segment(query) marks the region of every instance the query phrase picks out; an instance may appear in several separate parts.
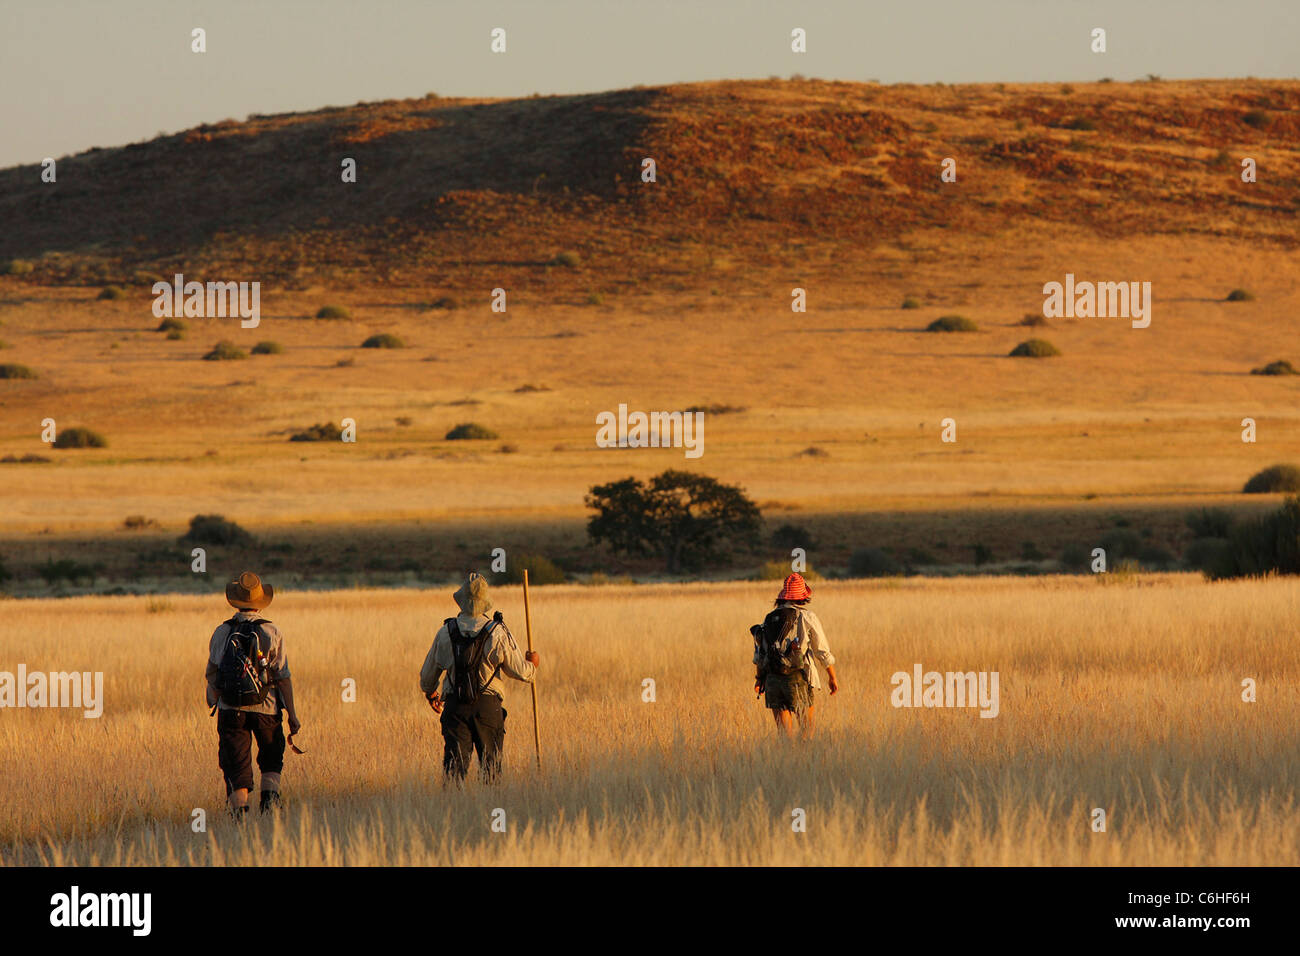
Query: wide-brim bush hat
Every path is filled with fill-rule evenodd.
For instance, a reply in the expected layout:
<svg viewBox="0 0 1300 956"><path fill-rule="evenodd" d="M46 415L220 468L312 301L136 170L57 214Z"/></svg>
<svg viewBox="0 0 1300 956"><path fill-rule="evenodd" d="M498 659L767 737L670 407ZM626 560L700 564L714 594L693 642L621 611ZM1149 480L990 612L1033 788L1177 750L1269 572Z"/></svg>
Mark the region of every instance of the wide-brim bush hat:
<svg viewBox="0 0 1300 956"><path fill-rule="evenodd" d="M257 574L246 571L241 573L238 579L227 584L226 589L226 599L236 609L263 609L273 601L274 591L272 586L263 582Z"/></svg>

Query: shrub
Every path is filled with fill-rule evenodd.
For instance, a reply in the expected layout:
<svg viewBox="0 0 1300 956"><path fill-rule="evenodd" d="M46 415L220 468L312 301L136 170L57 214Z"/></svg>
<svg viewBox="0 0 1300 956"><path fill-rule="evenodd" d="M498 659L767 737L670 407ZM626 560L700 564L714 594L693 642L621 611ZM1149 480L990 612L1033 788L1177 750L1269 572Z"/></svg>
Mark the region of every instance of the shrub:
<svg viewBox="0 0 1300 956"><path fill-rule="evenodd" d="M576 252L568 251L562 251L556 255L550 260L549 264L555 266L560 266L568 268L575 268L579 266L581 261L579 256Z"/></svg>
<svg viewBox="0 0 1300 956"><path fill-rule="evenodd" d="M6 566L2 557L0 557L0 585L2 585L9 580L12 576Z"/></svg>
<svg viewBox="0 0 1300 956"><path fill-rule="evenodd" d="M927 326L926 331L931 332L974 332L979 330L975 322L965 317L957 315L949 315L938 318Z"/></svg>
<svg viewBox="0 0 1300 956"><path fill-rule="evenodd" d="M819 447L815 446L811 446L797 453L795 457L826 458L830 457L830 453Z"/></svg>
<svg viewBox="0 0 1300 956"><path fill-rule="evenodd" d="M902 302L900 308L907 310L913 310L921 308L921 302L915 296L906 296Z"/></svg>
<svg viewBox="0 0 1300 956"><path fill-rule="evenodd" d="M405 344L401 338L391 333L380 333L367 338L361 345L362 348L373 348L396 349L404 348Z"/></svg>
<svg viewBox="0 0 1300 956"><path fill-rule="evenodd" d="M597 292L591 292L593 293L588 293L584 300L586 305L600 305L604 303L604 299L603 295Z"/></svg>
<svg viewBox="0 0 1300 956"><path fill-rule="evenodd" d="M351 318L351 313L346 307L337 305L328 305L320 308L315 315L316 319L345 320Z"/></svg>
<svg viewBox="0 0 1300 956"><path fill-rule="evenodd" d="M795 548L803 548L806 552L811 550L816 546L810 532L805 528L789 524L784 524L775 530L771 535L770 540L773 546L787 552Z"/></svg>
<svg viewBox="0 0 1300 956"><path fill-rule="evenodd" d="M1264 469L1251 477L1243 487L1243 492L1252 494L1261 493L1291 493L1300 492L1300 468L1287 464L1277 464Z"/></svg>
<svg viewBox="0 0 1300 956"><path fill-rule="evenodd" d="M297 442L322 441L341 441L342 433L341 428L331 423L323 423L314 425L291 436L290 441Z"/></svg>
<svg viewBox="0 0 1300 956"><path fill-rule="evenodd" d="M1080 131L1095 131L1097 127L1096 123L1091 119L1087 117L1075 117L1063 125L1065 129Z"/></svg>
<svg viewBox="0 0 1300 956"><path fill-rule="evenodd" d="M33 270L33 265L28 262L20 260L8 260L0 264L0 275L23 275L30 274Z"/></svg>
<svg viewBox="0 0 1300 956"><path fill-rule="evenodd" d="M196 515L191 518L189 530L178 540L182 543L205 545L230 546L235 545L241 546L254 544L254 537L236 523L216 514Z"/></svg>
<svg viewBox="0 0 1300 956"><path fill-rule="evenodd" d="M1234 518L1231 512L1222 508L1203 508L1198 511L1189 512L1185 518L1186 525L1196 538L1227 538L1234 523Z"/></svg>
<svg viewBox="0 0 1300 956"><path fill-rule="evenodd" d="M476 423L460 423L446 433L445 440L493 440L499 437L494 431Z"/></svg>
<svg viewBox="0 0 1300 956"><path fill-rule="evenodd" d="M1067 545L1062 551L1059 561L1063 569L1072 572L1083 572L1090 569L1092 557L1090 547L1078 543Z"/></svg>
<svg viewBox="0 0 1300 956"><path fill-rule="evenodd" d="M150 527L155 527L157 523L153 520L142 515L129 515L124 520L123 525L124 529L134 531L146 529Z"/></svg>
<svg viewBox="0 0 1300 956"><path fill-rule="evenodd" d="M278 342L267 340L258 343L250 350L253 355L260 355L281 354L284 350Z"/></svg>
<svg viewBox="0 0 1300 956"><path fill-rule="evenodd" d="M1143 543L1139 534L1131 529L1123 528L1108 533L1101 539L1100 546L1105 550L1107 565L1112 565L1124 559L1138 559Z"/></svg>
<svg viewBox="0 0 1300 956"><path fill-rule="evenodd" d="M1026 541L1022 543L1021 558L1025 561L1036 562L1045 560L1046 556L1037 547L1032 541Z"/></svg>
<svg viewBox="0 0 1300 956"><path fill-rule="evenodd" d="M497 452L503 454L514 454L518 452L518 446L511 443L503 443L497 448Z"/></svg>
<svg viewBox="0 0 1300 956"><path fill-rule="evenodd" d="M351 357L347 357L345 358L341 358L335 362L335 366L340 368L351 367L355 365L355 358Z"/></svg>
<svg viewBox="0 0 1300 956"><path fill-rule="evenodd" d="M550 388L545 386L539 386L526 383L514 389L514 393L524 393L543 392L550 391Z"/></svg>
<svg viewBox="0 0 1300 956"><path fill-rule="evenodd" d="M1229 576L1231 569L1231 546L1226 537L1208 536L1197 538L1190 543L1184 554L1184 562L1190 567L1203 572L1213 579Z"/></svg>
<svg viewBox="0 0 1300 956"><path fill-rule="evenodd" d="M993 559L993 554L990 548L986 545L982 543L977 543L972 546L974 563L977 567L989 562Z"/></svg>
<svg viewBox="0 0 1300 956"><path fill-rule="evenodd" d="M690 413L703 412L710 415L717 415L738 413L742 413L746 411L748 407L717 403L712 403L705 405L691 405L684 409L685 412Z"/></svg>
<svg viewBox="0 0 1300 956"><path fill-rule="evenodd" d="M1176 556L1162 546L1148 545L1138 550L1136 557L1140 565L1144 568L1158 570L1168 569L1174 565L1177 560Z"/></svg>
<svg viewBox="0 0 1300 956"><path fill-rule="evenodd" d="M1265 111L1256 109L1246 112L1242 117L1242 122L1254 128L1258 129L1267 127L1270 123L1270 117Z"/></svg>
<svg viewBox="0 0 1300 956"><path fill-rule="evenodd" d="M522 584L524 570L528 571L530 585L563 584L567 579L563 570L547 557L537 554L522 554L507 558L505 572L493 572L490 579L495 584Z"/></svg>
<svg viewBox="0 0 1300 956"><path fill-rule="evenodd" d="M414 420L408 416L398 416L395 420L396 424L401 427L407 427L411 425Z"/></svg>
<svg viewBox="0 0 1300 956"><path fill-rule="evenodd" d="M441 296L432 302L429 307L432 309L454 310L459 307L459 301L450 296Z"/></svg>
<svg viewBox="0 0 1300 956"><path fill-rule="evenodd" d="M1024 327L1044 327L1049 325L1047 319L1040 313L1025 313L1017 325Z"/></svg>
<svg viewBox="0 0 1300 956"><path fill-rule="evenodd" d="M61 449L72 448L107 448L107 440L99 433L91 429L82 427L69 427L59 431L52 447Z"/></svg>
<svg viewBox="0 0 1300 956"><path fill-rule="evenodd" d="M37 378L37 374L29 367L21 364L11 363L7 364L0 364L0 379L32 379Z"/></svg>
<svg viewBox="0 0 1300 956"><path fill-rule="evenodd" d="M900 573L901 569L898 563L893 557L883 550L878 548L864 548L853 551L849 559L848 573L850 577L878 577L893 576Z"/></svg>
<svg viewBox="0 0 1300 956"><path fill-rule="evenodd" d="M73 582L83 579L89 579L92 583L99 569L97 565L85 564L69 559L50 560L41 565L36 566L37 573L45 580L47 584L52 586L62 580Z"/></svg>
<svg viewBox="0 0 1300 956"><path fill-rule="evenodd" d="M182 340L186 338L187 334L184 330L178 329L173 329L168 331L165 337L166 339L171 341Z"/></svg>
<svg viewBox="0 0 1300 956"><path fill-rule="evenodd" d="M1230 302L1249 301L1254 301L1254 295L1245 289L1235 288L1227 295L1226 300Z"/></svg>
<svg viewBox="0 0 1300 956"><path fill-rule="evenodd" d="M1047 340L1034 338L1027 340L1019 344L1008 354L1012 357L1029 357L1040 358L1058 356L1062 353Z"/></svg>
<svg viewBox="0 0 1300 956"><path fill-rule="evenodd" d="M202 359L211 361L220 360L240 360L248 358L247 354L234 343L228 340L221 340L209 352L204 355Z"/></svg>
<svg viewBox="0 0 1300 956"><path fill-rule="evenodd" d="M110 285L101 289L96 298L99 300L108 300L115 301L125 298L125 294L124 290L117 286Z"/></svg>
<svg viewBox="0 0 1300 956"><path fill-rule="evenodd" d="M161 332L174 331L172 330L183 331L189 327L182 319L169 317L162 320L155 331Z"/></svg>
<svg viewBox="0 0 1300 956"><path fill-rule="evenodd" d="M1250 370L1252 375L1266 375L1275 376L1300 374L1292 365L1288 360L1276 360L1264 366Z"/></svg>
<svg viewBox="0 0 1300 956"><path fill-rule="evenodd" d="M1279 511L1238 525L1233 528L1220 564L1208 570L1207 574L1214 578L1253 576L1260 576L1272 573L1287 574L1300 574L1300 497L1289 497Z"/></svg>

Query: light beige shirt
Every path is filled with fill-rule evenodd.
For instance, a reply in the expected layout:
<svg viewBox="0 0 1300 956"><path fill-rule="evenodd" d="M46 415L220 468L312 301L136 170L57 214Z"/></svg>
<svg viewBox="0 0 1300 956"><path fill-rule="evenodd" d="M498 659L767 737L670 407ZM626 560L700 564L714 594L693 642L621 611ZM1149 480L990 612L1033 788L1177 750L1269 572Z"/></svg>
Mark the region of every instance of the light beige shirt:
<svg viewBox="0 0 1300 956"><path fill-rule="evenodd" d="M503 623L496 626L486 640L479 676L480 687L485 683L484 692L503 698L501 673L525 683L532 681L536 667L525 658L507 627ZM420 688L426 696L438 688L441 680L440 695L445 698L452 692L454 655L451 639L444 624L437 633L420 671ZM487 615L472 615L461 613L456 618L458 628L466 635L475 634L492 619Z"/></svg>
<svg viewBox="0 0 1300 956"><path fill-rule="evenodd" d="M808 608L783 602L782 606L794 607L799 613L796 625L799 644L804 650L804 665L803 670L812 688L820 690L821 684L818 669L814 664L814 660L824 668L834 667L835 659L830 649L822 626L816 614ZM761 647L756 645L753 662L756 666L763 663Z"/></svg>
<svg viewBox="0 0 1300 956"><path fill-rule="evenodd" d="M260 626L270 645L267 657L269 675L272 680L287 680L291 677L284 648L283 636L275 625L268 621ZM208 684L216 688L219 696L219 666L229 644L230 625L224 621L214 632L210 640L209 657L205 675ZM247 712L274 715L278 713L281 703L278 689L272 688L264 702L259 705L250 705L234 708L220 700L218 706L220 710L235 709ZM235 614L236 618L244 620L257 620L261 613L240 611Z"/></svg>

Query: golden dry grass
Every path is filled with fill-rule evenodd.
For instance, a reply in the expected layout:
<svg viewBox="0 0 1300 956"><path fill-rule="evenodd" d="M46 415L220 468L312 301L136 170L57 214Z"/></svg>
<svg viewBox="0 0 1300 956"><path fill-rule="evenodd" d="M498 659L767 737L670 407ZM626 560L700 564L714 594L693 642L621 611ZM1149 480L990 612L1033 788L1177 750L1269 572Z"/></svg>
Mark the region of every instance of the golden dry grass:
<svg viewBox="0 0 1300 956"><path fill-rule="evenodd" d="M510 686L505 784L446 791L438 783L441 744L436 723L416 692L416 675L434 626L449 610L447 594L415 591L285 592L273 609L288 641L309 755L286 758L286 818L238 833L221 816L214 728L203 707L201 677L207 634L223 614L216 600L173 596L149 613L142 597L8 603L0 643L2 667L104 670L107 710L97 722L64 711L7 711L0 725L4 860L11 863L536 864L847 864L1294 865L1300 861L1300 744L1295 735L1300 657L1294 638L1300 583L1282 579L1210 584L1188 575L823 583L815 602L839 659L842 694L819 702L819 737L797 745L776 740L769 717L749 692L748 633L771 599L768 584L537 589L533 609L541 672L545 770L533 772L527 691ZM999 670L1002 714L982 720L972 711L893 709L889 675L919 662L928 670ZM502 589L496 597L522 639L520 592ZM1107 834L1091 833L1088 812L1099 805L1110 815ZM209 810L209 832L195 835L188 824L194 806ZM1240 701L1243 677L1259 681L1258 703ZM506 809L508 833L490 832L490 812ZM340 681L356 679L358 702L342 703ZM790 832L794 807L807 811L807 833ZM658 702L641 702L641 680L657 681Z"/></svg>

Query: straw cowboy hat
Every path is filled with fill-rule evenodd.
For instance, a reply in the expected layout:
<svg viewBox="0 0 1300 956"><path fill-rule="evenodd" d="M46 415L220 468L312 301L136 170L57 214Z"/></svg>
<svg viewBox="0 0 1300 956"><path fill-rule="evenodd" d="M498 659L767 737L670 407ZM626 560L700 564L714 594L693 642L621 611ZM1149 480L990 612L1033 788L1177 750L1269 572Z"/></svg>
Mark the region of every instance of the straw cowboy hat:
<svg viewBox="0 0 1300 956"><path fill-rule="evenodd" d="M261 610L270 604L274 595L274 590L271 585L263 583L257 574L245 571L237 579L226 585L226 600L235 608Z"/></svg>
<svg viewBox="0 0 1300 956"><path fill-rule="evenodd" d="M492 609L492 603L488 595L488 585L485 578L475 571L471 571L466 582L452 595L463 613L471 615L485 615Z"/></svg>
<svg viewBox="0 0 1300 956"><path fill-rule="evenodd" d="M793 601L810 599L812 592L805 580L799 573L791 573L785 580L781 591L778 596L777 600L784 601Z"/></svg>

